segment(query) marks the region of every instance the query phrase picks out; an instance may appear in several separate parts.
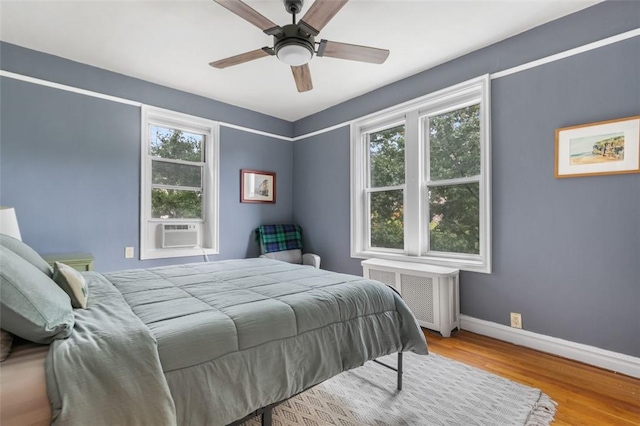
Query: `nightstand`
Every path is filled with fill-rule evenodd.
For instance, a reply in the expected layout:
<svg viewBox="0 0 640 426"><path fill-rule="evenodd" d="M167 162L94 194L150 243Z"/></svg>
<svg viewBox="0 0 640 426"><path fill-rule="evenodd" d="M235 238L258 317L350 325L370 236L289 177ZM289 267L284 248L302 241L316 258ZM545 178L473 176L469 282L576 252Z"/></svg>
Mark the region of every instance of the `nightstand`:
<svg viewBox="0 0 640 426"><path fill-rule="evenodd" d="M50 254L42 255L43 259L53 267L55 261L60 262L70 266L79 271L92 271L94 264L94 256L90 253L56 253Z"/></svg>

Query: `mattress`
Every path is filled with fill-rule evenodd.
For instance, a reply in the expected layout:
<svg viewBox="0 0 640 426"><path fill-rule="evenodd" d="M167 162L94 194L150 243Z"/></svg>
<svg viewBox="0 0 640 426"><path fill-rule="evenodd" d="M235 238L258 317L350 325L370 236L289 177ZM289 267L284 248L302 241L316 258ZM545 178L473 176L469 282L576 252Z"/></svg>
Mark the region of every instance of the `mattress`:
<svg viewBox="0 0 640 426"><path fill-rule="evenodd" d="M51 410L46 392L45 373L44 367L49 345L40 345L33 343L14 343L12 350L8 358L0 364L0 424L4 426L42 426L50 424Z"/></svg>

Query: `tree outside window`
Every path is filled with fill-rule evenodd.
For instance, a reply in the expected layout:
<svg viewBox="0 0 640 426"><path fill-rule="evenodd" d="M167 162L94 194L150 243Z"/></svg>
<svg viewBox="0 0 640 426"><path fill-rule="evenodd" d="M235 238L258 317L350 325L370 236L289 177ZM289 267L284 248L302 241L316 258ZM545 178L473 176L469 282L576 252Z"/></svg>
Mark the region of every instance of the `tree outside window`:
<svg viewBox="0 0 640 426"><path fill-rule="evenodd" d="M151 193L152 217L164 219L202 219L202 184L204 136L173 129L156 126L151 126L151 139L150 147L152 158L152 186Z"/></svg>
<svg viewBox="0 0 640 426"><path fill-rule="evenodd" d="M414 261L489 273L491 268L490 167L490 144L489 77L483 76L366 117L352 123L352 219L351 238L352 256L363 258L378 257L393 260Z"/></svg>
<svg viewBox="0 0 640 426"><path fill-rule="evenodd" d="M404 225L403 211L404 207L403 194L405 175L404 125L370 134L369 140L370 164L370 187L374 192L370 192L370 222L371 232L370 245L374 247L404 249ZM386 190L375 191L376 188L385 188Z"/></svg>

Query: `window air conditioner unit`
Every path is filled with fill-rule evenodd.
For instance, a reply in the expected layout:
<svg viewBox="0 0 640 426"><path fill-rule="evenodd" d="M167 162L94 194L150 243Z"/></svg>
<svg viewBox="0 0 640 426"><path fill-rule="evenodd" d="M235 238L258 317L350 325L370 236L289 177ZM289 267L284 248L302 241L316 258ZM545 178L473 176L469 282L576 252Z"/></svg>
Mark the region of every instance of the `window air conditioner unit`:
<svg viewBox="0 0 640 426"><path fill-rule="evenodd" d="M199 236L199 229L197 225L193 224L162 224L161 241L161 248L190 248L198 246Z"/></svg>

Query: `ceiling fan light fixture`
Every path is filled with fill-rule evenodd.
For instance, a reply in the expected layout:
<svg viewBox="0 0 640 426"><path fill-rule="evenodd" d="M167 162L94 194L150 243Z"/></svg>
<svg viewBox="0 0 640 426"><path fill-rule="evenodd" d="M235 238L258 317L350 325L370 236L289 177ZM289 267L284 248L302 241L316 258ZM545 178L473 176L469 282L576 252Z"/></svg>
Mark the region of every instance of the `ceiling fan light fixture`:
<svg viewBox="0 0 640 426"><path fill-rule="evenodd" d="M268 56L275 56L282 62L290 66L299 92L305 92L311 90L313 86L308 62L316 55L363 62L379 64L383 63L389 55L389 50L324 40L319 43L315 43L315 38L335 15L350 0L316 0L306 12L302 19L296 20L297 14L301 12L305 0L283 0L286 11L292 15L292 23L281 27L258 12L242 0L214 0L214 1L245 20L261 29L265 34L273 37L273 47L268 46L241 54L212 62L208 65L221 69L251 61Z"/></svg>
<svg viewBox="0 0 640 426"><path fill-rule="evenodd" d="M305 43L290 42L277 47L276 53L277 58L284 63L291 66L300 66L309 62L313 56L313 48Z"/></svg>

